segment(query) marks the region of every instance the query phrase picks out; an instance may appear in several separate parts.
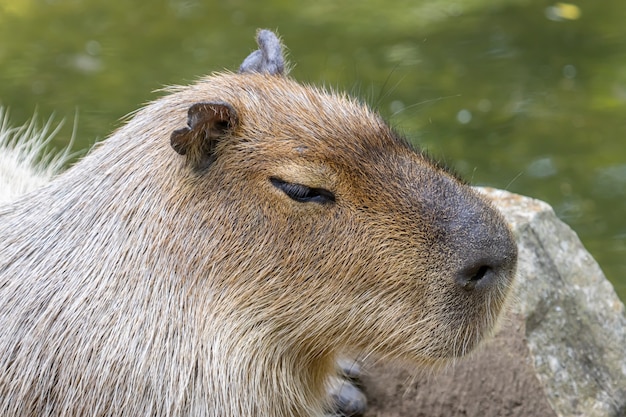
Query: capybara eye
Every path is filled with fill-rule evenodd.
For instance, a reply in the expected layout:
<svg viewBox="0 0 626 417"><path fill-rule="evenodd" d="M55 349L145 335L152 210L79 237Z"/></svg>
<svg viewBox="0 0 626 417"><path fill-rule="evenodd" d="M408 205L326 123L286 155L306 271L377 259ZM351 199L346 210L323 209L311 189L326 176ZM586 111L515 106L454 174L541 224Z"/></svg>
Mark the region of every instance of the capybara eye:
<svg viewBox="0 0 626 417"><path fill-rule="evenodd" d="M332 192L322 188L318 188L310 187L300 184L287 182L275 177L271 177L270 180L273 185L285 193L290 198L298 202L314 202L324 204L335 202L335 196Z"/></svg>

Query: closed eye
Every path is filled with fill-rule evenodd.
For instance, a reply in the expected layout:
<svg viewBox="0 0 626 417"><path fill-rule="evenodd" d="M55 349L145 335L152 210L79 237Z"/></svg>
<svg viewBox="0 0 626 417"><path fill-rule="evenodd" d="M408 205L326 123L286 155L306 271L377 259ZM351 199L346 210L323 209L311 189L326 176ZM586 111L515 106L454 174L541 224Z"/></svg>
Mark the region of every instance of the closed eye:
<svg viewBox="0 0 626 417"><path fill-rule="evenodd" d="M331 191L321 188L310 187L300 184L287 182L275 177L270 177L270 182L277 188L284 192L289 197L295 201L304 203L309 202L314 202L324 204L335 203L335 196Z"/></svg>

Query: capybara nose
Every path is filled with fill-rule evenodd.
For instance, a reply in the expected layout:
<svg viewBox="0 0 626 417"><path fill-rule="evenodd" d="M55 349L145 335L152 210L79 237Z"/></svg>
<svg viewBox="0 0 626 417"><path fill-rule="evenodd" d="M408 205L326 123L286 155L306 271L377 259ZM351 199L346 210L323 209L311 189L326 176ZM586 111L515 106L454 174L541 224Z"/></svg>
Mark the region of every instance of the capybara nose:
<svg viewBox="0 0 626 417"><path fill-rule="evenodd" d="M482 289L486 290L491 287L504 288L509 285L513 278L517 260L517 245L510 230L506 225L503 219L496 215L490 222L474 224L466 230L470 232L465 236L471 236L460 249L463 254L455 278L457 284L467 291Z"/></svg>
<svg viewBox="0 0 626 417"><path fill-rule="evenodd" d="M491 263L480 260L468 266L461 269L456 278L456 282L464 289L468 291L474 290L476 288L482 288L493 285L495 280L502 274L499 270L501 269L498 265L494 265Z"/></svg>

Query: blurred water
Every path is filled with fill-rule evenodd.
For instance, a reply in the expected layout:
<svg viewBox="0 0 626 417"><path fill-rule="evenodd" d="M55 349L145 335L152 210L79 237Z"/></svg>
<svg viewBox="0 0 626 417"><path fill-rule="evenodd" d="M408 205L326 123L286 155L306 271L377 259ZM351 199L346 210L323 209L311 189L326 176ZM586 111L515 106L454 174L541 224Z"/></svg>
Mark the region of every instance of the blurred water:
<svg viewBox="0 0 626 417"><path fill-rule="evenodd" d="M388 1L320 0L315 2L174 0L137 3L97 0L0 0L0 104L10 107L13 123L24 123L36 110L43 118L53 113L67 122L56 144L69 140L73 118L78 114L77 147L87 148L113 131L122 117L160 94L153 91L166 85L188 83L211 70L234 69L255 46L252 38L257 27L277 29L286 41L293 64L292 76L300 80L348 91L375 106L397 128L475 184L485 184L540 198L552 204L560 217L573 227L603 268L622 298L626 299L626 29L626 3L622 0L551 3L537 0L395 1L391 7Z"/></svg>

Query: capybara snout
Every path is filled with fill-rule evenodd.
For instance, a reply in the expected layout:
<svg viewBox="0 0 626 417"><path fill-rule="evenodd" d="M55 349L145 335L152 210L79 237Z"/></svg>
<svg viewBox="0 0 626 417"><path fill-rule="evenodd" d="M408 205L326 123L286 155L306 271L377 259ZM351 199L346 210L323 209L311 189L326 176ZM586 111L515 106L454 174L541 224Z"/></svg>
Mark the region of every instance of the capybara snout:
<svg viewBox="0 0 626 417"><path fill-rule="evenodd" d="M495 220L482 214L486 209L479 204L480 211L476 212L475 207L468 208L466 213L461 214L455 222L459 222L457 239L461 239L460 246L462 258L456 278L459 285L467 291L507 291L513 277L517 255L517 247L507 227L500 221ZM463 228L468 228L464 232Z"/></svg>
<svg viewBox="0 0 626 417"><path fill-rule="evenodd" d="M430 224L423 226L430 229L429 235L438 237L436 247L441 252L448 251L447 265L457 270L453 275L457 283L467 291L487 291L496 290L507 291L514 273L517 257L517 247L508 227L494 211L490 204L474 192L469 192L466 185L454 177L450 179L437 174L431 174L430 180L435 186L423 186L422 189L430 189L434 196L424 192L418 194L417 199L427 201L424 210L429 213L420 215L430 219Z"/></svg>
<svg viewBox="0 0 626 417"><path fill-rule="evenodd" d="M347 96L296 83L286 75L280 41L271 31L258 32L259 48L244 61L238 73L213 74L190 86L170 88L170 94L150 104L73 167L46 186L0 209L0 416L321 416L330 408L327 393L337 372L336 359L343 354L401 359L418 367L444 364L469 352L493 330L510 288L516 261L516 248L509 229L498 212L473 189L414 149L367 106Z"/></svg>

